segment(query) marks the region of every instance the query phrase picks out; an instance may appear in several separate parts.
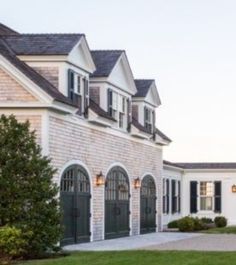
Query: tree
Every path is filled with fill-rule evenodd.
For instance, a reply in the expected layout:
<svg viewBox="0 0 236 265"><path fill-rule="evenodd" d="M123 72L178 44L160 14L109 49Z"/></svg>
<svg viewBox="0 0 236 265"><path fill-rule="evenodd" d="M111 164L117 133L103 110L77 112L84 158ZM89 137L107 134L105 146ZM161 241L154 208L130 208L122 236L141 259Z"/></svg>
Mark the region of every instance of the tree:
<svg viewBox="0 0 236 265"><path fill-rule="evenodd" d="M0 226L10 225L18 227L27 235L28 247L27 254L30 256L37 256L54 247L60 239L61 232L60 229L60 214L59 203L57 198L58 192L58 187L53 181L53 177L56 171L50 164L50 159L41 155L41 148L36 142L36 133L30 131L30 125L28 121L23 123L18 122L16 118L12 115L7 117L3 114L0 118Z"/></svg>

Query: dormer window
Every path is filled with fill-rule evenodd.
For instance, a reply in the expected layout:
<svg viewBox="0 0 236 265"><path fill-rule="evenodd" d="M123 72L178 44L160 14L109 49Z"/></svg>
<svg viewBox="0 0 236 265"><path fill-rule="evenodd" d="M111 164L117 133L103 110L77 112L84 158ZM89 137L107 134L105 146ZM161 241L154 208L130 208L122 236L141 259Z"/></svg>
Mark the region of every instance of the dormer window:
<svg viewBox="0 0 236 265"><path fill-rule="evenodd" d="M144 126L150 134L151 133L153 132L153 123L152 110L149 108L145 106L144 109Z"/></svg>
<svg viewBox="0 0 236 265"><path fill-rule="evenodd" d="M85 114L86 114L87 108L89 105L89 84L87 79L81 75L70 69L68 71L68 96L71 100L72 102L78 106L78 112L80 115Z"/></svg>
<svg viewBox="0 0 236 265"><path fill-rule="evenodd" d="M119 129L120 128L126 130L130 122L131 113L130 100L126 97L110 89L108 89L108 99L107 97L108 103L108 112L110 116L117 120Z"/></svg>

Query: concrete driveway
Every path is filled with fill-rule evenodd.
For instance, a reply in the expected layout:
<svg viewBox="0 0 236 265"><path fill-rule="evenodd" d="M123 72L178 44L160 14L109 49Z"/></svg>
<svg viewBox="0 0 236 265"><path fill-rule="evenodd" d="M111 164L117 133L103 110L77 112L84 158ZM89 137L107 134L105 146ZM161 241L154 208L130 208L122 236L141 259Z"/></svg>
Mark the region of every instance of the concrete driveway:
<svg viewBox="0 0 236 265"><path fill-rule="evenodd" d="M178 241L172 241L164 243L146 247L143 249L154 250L185 250L206 251L236 251L236 235L230 234L204 234L193 237L182 239Z"/></svg>
<svg viewBox="0 0 236 265"><path fill-rule="evenodd" d="M166 244L170 244L176 242L193 239L198 237L202 234L192 233L180 233L170 232L172 233L164 232L160 232L158 233L153 233L128 237L93 242L74 245L64 247L64 250L73 251L102 251L123 250L146 249L154 249L159 246L163 246Z"/></svg>

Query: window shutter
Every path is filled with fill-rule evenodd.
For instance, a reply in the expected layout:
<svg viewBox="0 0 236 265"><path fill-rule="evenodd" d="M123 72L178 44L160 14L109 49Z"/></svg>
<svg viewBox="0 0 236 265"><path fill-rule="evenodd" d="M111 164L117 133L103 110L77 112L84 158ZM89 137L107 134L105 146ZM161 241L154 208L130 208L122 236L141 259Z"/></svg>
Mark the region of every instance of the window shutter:
<svg viewBox="0 0 236 265"><path fill-rule="evenodd" d="M131 100L129 99L127 99L127 131L130 132L132 119L132 111Z"/></svg>
<svg viewBox="0 0 236 265"><path fill-rule="evenodd" d="M166 198L167 202L166 200L167 208L166 206L167 209L166 211L168 215L169 213L169 196L170 198L169 193L170 189L169 188L169 179L167 179L166 182L167 196L166 195L167 199Z"/></svg>
<svg viewBox="0 0 236 265"><path fill-rule="evenodd" d="M68 69L68 98L72 100L71 101L75 102L74 101L74 72L70 69Z"/></svg>
<svg viewBox="0 0 236 265"><path fill-rule="evenodd" d="M217 213L221 213L221 181L217 181L213 184L216 184L214 185L214 189L215 193L214 191L215 199L214 197L215 203L215 212Z"/></svg>
<svg viewBox="0 0 236 265"><path fill-rule="evenodd" d="M176 199L175 194L176 196L175 192L176 194L176 184L175 180L171 180L171 193L172 197L171 195L172 199L172 213L175 213L177 209L176 208Z"/></svg>
<svg viewBox="0 0 236 265"><path fill-rule="evenodd" d="M89 100L89 83L87 79L84 79L84 110L85 116L86 116L88 112Z"/></svg>
<svg viewBox="0 0 236 265"><path fill-rule="evenodd" d="M190 184L190 213L197 213L197 182L195 181L191 181Z"/></svg>
<svg viewBox="0 0 236 265"><path fill-rule="evenodd" d="M180 214L181 210L181 183L182 182L178 181L178 211Z"/></svg>
<svg viewBox="0 0 236 265"><path fill-rule="evenodd" d="M154 109L152 112L152 129L153 135L155 132L155 124L156 114Z"/></svg>
<svg viewBox="0 0 236 265"><path fill-rule="evenodd" d="M107 110L110 116L112 117L112 91L113 90L109 89L107 91Z"/></svg>
<svg viewBox="0 0 236 265"><path fill-rule="evenodd" d="M144 127L146 127L146 109L147 109L145 105L144 107Z"/></svg>

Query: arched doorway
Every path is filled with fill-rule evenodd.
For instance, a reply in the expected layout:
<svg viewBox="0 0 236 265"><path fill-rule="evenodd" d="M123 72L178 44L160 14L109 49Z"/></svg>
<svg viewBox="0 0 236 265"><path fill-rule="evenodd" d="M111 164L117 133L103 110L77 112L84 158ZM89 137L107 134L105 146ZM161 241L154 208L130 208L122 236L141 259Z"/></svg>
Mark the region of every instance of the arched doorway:
<svg viewBox="0 0 236 265"><path fill-rule="evenodd" d="M62 176L61 180L60 189L60 193L61 205L63 213L62 222L64 230L64 235L60 245L76 244L74 243L86 242L90 241L90 202L91 197L90 188L90 183L88 174L84 168L78 165L72 165L65 170Z"/></svg>
<svg viewBox="0 0 236 265"><path fill-rule="evenodd" d="M129 206L129 201L130 197L129 190L129 183L128 176L124 169L118 166L112 168L109 172L106 179L105 188L105 239L121 237L129 235L130 228L129 227L129 217L130 213Z"/></svg>
<svg viewBox="0 0 236 265"><path fill-rule="evenodd" d="M156 188L154 180L152 176L148 175L143 178L141 185L140 196L140 233L144 233L155 232L156 230Z"/></svg>

